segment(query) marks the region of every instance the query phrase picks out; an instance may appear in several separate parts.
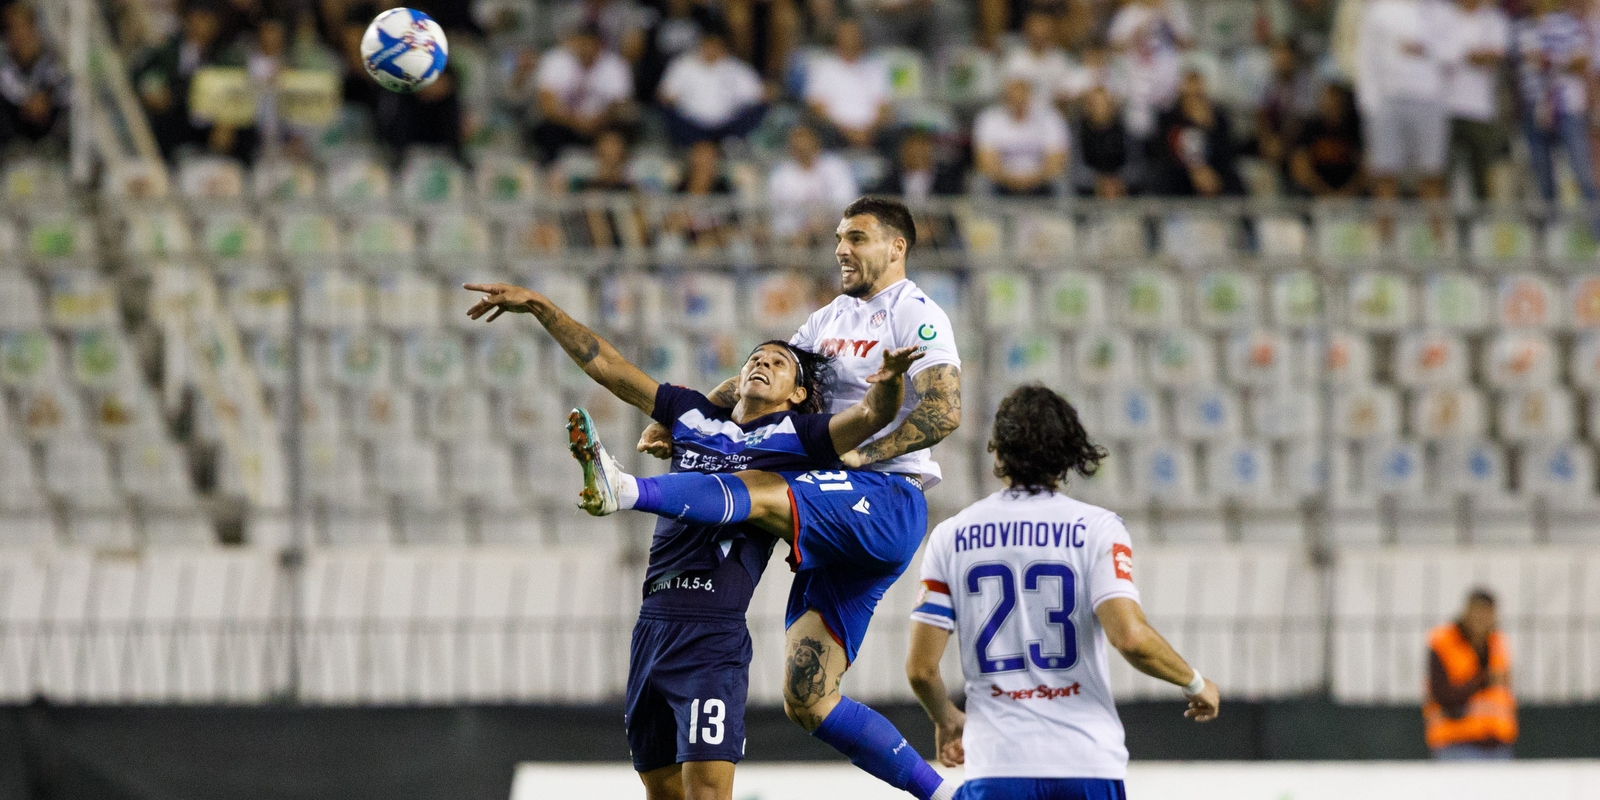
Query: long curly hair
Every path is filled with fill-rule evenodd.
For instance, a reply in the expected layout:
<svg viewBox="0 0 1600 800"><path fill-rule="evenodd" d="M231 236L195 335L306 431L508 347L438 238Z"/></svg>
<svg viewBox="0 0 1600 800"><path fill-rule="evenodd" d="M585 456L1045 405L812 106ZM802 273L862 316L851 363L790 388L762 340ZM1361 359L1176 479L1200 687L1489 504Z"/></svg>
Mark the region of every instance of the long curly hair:
<svg viewBox="0 0 1600 800"><path fill-rule="evenodd" d="M1037 494L1055 491L1074 472L1085 477L1093 476L1108 454L1105 448L1091 442L1075 408L1061 395L1039 383L1018 387L1000 402L988 451L996 455L995 475L1010 482L1011 488L1029 494Z"/></svg>
<svg viewBox="0 0 1600 800"><path fill-rule="evenodd" d="M799 386L806 389L806 398L792 410L803 414L822 413L827 407L827 390L833 378L833 359L828 356L797 347L783 340L775 339L762 342L752 349L751 354L765 346L776 346L785 349L794 357L800 368L797 380Z"/></svg>

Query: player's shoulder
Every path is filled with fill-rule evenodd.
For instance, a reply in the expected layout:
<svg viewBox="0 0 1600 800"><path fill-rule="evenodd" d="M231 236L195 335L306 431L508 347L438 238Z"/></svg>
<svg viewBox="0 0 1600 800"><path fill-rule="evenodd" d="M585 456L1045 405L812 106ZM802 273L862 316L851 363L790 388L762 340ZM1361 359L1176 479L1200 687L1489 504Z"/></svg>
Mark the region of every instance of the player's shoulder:
<svg viewBox="0 0 1600 800"><path fill-rule="evenodd" d="M1123 520L1115 511L1062 494L1057 493L1063 508L1075 517L1083 519L1086 526L1088 535L1092 537L1126 535L1127 529Z"/></svg>

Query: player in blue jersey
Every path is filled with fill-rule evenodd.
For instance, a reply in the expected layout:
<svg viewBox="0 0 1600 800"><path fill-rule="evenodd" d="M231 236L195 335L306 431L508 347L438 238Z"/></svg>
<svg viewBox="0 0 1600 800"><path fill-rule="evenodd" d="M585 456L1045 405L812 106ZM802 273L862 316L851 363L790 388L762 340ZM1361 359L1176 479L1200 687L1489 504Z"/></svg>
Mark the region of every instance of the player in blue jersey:
<svg viewBox="0 0 1600 800"><path fill-rule="evenodd" d="M857 401L869 392L879 352L911 346L926 354L907 374L912 384L891 428L841 458L847 470L828 473L740 472L726 494L681 492L663 499L660 505L688 518L710 521L746 519L771 534L790 534L795 575L788 602L784 702L789 717L872 775L923 800L949 798L955 790L922 760L888 719L840 693L840 682L861 644L878 601L909 564L928 528L923 492L942 477L928 450L959 427L961 417L960 364L948 316L906 276L906 257L917 236L913 219L903 203L883 198L861 198L847 207L836 231L842 294L810 317L789 343L835 357L828 395L834 410ZM616 476L602 464L596 473L616 480L596 486L601 514L626 505L609 500L629 492L629 476ZM674 437L664 427L651 426L639 448L666 458ZM718 405L732 406L739 400L740 384L730 379L710 395Z"/></svg>
<svg viewBox="0 0 1600 800"><path fill-rule="evenodd" d="M631 653L626 718L630 749L651 800L731 798L733 768L743 755L743 713L752 645L743 618L776 538L724 519L702 521L664 513L654 536ZM678 455L672 474L634 481L630 505L659 512L662 496L691 490L723 496L738 479L717 473L746 468L796 471L839 466L839 454L849 452L892 420L903 399L905 371L923 357L914 347L885 352L871 392L839 413L820 413L830 360L777 340L757 346L740 372L740 402L731 409L716 406L698 392L658 383L620 356L616 349L533 291L503 284L469 285L465 288L486 294L468 313L475 319L508 311L533 313L583 370L613 394L673 428ZM573 449L590 474L597 464L615 465L598 441L586 412L574 410L569 425ZM585 490L585 505L595 501L593 488Z"/></svg>

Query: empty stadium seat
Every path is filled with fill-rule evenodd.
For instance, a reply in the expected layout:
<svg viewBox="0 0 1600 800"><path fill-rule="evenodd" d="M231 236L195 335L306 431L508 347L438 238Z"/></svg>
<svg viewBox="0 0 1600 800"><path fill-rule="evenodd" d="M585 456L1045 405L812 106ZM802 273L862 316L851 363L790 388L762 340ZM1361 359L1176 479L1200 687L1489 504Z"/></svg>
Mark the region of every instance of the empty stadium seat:
<svg viewBox="0 0 1600 800"><path fill-rule="evenodd" d="M991 331L1007 331L1030 328L1035 319L1034 304L1036 293L1028 276L1022 273L998 271L986 273L983 277L986 328Z"/></svg>
<svg viewBox="0 0 1600 800"><path fill-rule="evenodd" d="M29 276L19 271L0 269L0 330L28 330L44 326L43 302L37 285Z"/></svg>
<svg viewBox="0 0 1600 800"><path fill-rule="evenodd" d="M1193 331L1180 329L1161 332L1151 339L1147 352L1147 361L1151 380L1158 385L1175 388L1210 382L1215 379L1216 363L1215 349L1210 338Z"/></svg>
<svg viewBox="0 0 1600 800"><path fill-rule="evenodd" d="M1525 273L1505 276L1500 280L1497 290L1493 319L1500 328L1513 330L1545 330L1558 326L1563 322L1561 316L1564 306L1553 282L1538 274Z"/></svg>
<svg viewBox="0 0 1600 800"><path fill-rule="evenodd" d="M1232 391L1218 386L1205 386L1201 385L1181 389L1177 392L1175 405L1176 433L1182 438L1201 441L1214 441L1228 439L1239 435L1242 429L1239 399Z"/></svg>
<svg viewBox="0 0 1600 800"><path fill-rule="evenodd" d="M1144 269L1129 272L1114 297L1114 307L1117 313L1116 318L1120 324L1136 330L1162 330L1178 326L1181 322L1180 293L1176 279L1168 272Z"/></svg>
<svg viewBox="0 0 1600 800"><path fill-rule="evenodd" d="M1461 272L1441 271L1429 274L1424 282L1422 297L1422 323L1429 328L1460 331L1476 331L1487 325L1490 317L1490 303L1485 286L1476 278Z"/></svg>
<svg viewBox="0 0 1600 800"><path fill-rule="evenodd" d="M126 220L123 241L123 254L141 260L188 256L194 249L194 242L187 219L177 210L168 208L130 213Z"/></svg>
<svg viewBox="0 0 1600 800"><path fill-rule="evenodd" d="M9 439L0 434L0 547L37 547L50 545L54 538L54 525L49 507L37 481L30 454L23 443Z"/></svg>
<svg viewBox="0 0 1600 800"><path fill-rule="evenodd" d="M1409 405L1411 430L1417 437L1427 441L1472 439L1487 433L1487 415L1482 395L1475 390L1463 388L1429 388L1417 393Z"/></svg>
<svg viewBox="0 0 1600 800"><path fill-rule="evenodd" d="M1357 330L1390 332L1402 330L1413 322L1413 302L1410 283L1402 276L1387 273L1365 272L1352 278L1348 287L1347 305L1345 311L1348 323Z"/></svg>
<svg viewBox="0 0 1600 800"><path fill-rule="evenodd" d="M55 272L49 279L49 321L52 327L66 331L80 331L113 328L118 325L118 299L113 284L93 273L86 271Z"/></svg>
<svg viewBox="0 0 1600 800"><path fill-rule="evenodd" d="M1106 323L1106 288L1102 277L1097 273L1069 270L1055 271L1045 279L1044 292L1044 323L1059 330L1084 330L1102 326Z"/></svg>
<svg viewBox="0 0 1600 800"><path fill-rule="evenodd" d="M1312 273L1304 271L1279 272L1272 277L1270 295L1273 323L1280 327L1294 329L1304 329L1323 324L1326 299L1326 290Z"/></svg>
<svg viewBox="0 0 1600 800"><path fill-rule="evenodd" d="M1260 287L1255 278L1244 273L1221 271L1201 275L1195 286L1195 320L1201 327L1213 330L1241 330L1253 328L1259 321L1261 304Z"/></svg>
<svg viewBox="0 0 1600 800"><path fill-rule="evenodd" d="M1228 339L1225 350L1225 372L1229 381L1235 385L1266 389L1287 385L1291 374L1292 353L1290 343L1284 335L1274 330L1255 329L1233 333Z"/></svg>
<svg viewBox="0 0 1600 800"><path fill-rule="evenodd" d="M97 548L132 550L135 546L134 525L122 495L113 481L107 454L99 443L82 435L67 435L52 441L46 446L44 476L48 491L66 506L66 540L73 544Z"/></svg>
<svg viewBox="0 0 1600 800"><path fill-rule="evenodd" d="M1548 386L1554 381L1558 368L1554 346L1547 337L1534 333L1503 332L1494 337L1486 350L1485 378L1492 387L1503 389L1535 388Z"/></svg>

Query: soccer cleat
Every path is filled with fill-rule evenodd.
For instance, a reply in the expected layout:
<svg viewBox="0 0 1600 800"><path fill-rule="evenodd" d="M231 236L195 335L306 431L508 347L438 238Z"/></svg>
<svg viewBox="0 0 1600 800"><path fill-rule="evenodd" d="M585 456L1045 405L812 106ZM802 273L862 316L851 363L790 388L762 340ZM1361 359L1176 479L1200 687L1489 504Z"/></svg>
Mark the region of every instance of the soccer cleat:
<svg viewBox="0 0 1600 800"><path fill-rule="evenodd" d="M585 409L577 408L569 413L567 428L569 435L569 449L582 466L584 475L584 487L580 494L578 506L593 516L607 516L619 510L618 500L622 471L599 440L591 417Z"/></svg>

